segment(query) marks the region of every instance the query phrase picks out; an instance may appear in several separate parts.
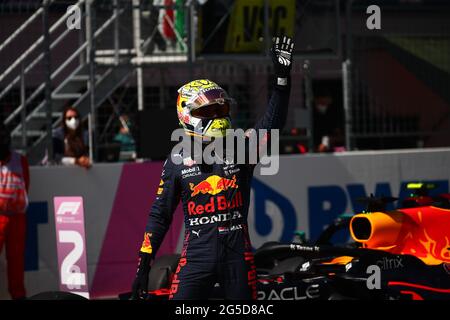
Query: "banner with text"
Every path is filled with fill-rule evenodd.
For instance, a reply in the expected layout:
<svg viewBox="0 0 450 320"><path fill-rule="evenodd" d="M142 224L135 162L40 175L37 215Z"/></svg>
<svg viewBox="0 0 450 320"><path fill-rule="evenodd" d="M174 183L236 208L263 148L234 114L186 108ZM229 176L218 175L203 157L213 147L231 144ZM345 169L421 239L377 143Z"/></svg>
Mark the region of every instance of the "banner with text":
<svg viewBox="0 0 450 320"><path fill-rule="evenodd" d="M60 284L60 290L77 294L89 298L88 280L87 273L86 248L84 221L83 197L54 197L56 238Z"/></svg>

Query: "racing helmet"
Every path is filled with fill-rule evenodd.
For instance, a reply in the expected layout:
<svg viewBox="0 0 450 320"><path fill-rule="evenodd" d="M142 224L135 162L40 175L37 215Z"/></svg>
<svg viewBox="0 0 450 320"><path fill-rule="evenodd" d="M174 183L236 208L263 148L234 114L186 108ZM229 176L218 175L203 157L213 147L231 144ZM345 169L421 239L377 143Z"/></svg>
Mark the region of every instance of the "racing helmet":
<svg viewBox="0 0 450 320"><path fill-rule="evenodd" d="M216 83L206 79L201 79L192 81L184 85L178 90L177 109L177 113L180 124L188 135L206 138L218 138L226 136L226 130L232 128L230 116L229 115L230 107L235 104L234 100L228 96L227 92Z"/></svg>

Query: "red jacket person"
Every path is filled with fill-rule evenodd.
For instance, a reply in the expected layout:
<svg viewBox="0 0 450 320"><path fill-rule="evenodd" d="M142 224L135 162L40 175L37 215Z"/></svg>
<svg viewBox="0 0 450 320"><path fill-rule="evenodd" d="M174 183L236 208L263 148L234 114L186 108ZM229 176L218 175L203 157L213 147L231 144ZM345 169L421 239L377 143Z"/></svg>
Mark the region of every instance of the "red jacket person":
<svg viewBox="0 0 450 320"><path fill-rule="evenodd" d="M10 150L10 135L2 122L0 125L0 254L4 245L6 249L8 284L9 293L13 299L18 299L25 298L26 294L24 283L24 265L26 222L26 217L25 213L28 203L28 199L27 194L29 186L29 167L26 158L18 153Z"/></svg>

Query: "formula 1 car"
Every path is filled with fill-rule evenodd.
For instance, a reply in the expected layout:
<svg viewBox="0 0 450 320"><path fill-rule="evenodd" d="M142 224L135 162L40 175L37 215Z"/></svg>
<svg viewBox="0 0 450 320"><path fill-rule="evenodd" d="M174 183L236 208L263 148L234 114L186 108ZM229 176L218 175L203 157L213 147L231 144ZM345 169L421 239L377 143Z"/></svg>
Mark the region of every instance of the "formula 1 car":
<svg viewBox="0 0 450 320"><path fill-rule="evenodd" d="M338 218L324 230L317 240L313 242L305 240L303 234L299 232L297 241L288 244L268 242L254 252L258 278L257 287L259 300L295 300L318 299L338 300L345 299L405 299L409 300L436 299L450 299L450 212L448 204L450 197L447 193L431 198L428 193L434 186L419 183L407 185L412 191L410 196L402 202L401 209L386 211L386 205L398 198L386 197L377 198L373 197L358 199L366 204L366 211L355 215L344 215ZM170 280L177 267L179 255L162 256L155 261L149 276L149 290L148 299L166 299L170 291ZM331 244L331 239L335 233L342 230L348 230L353 241L339 246ZM213 296L220 299L220 286L216 286L216 290ZM128 295L124 294L118 298L126 299Z"/></svg>
<svg viewBox="0 0 450 320"><path fill-rule="evenodd" d="M419 182L417 183L411 183L407 184L407 189L411 191L411 195L402 201L402 208L407 208L423 206L428 206L432 205L438 207L450 209L450 193L443 193L433 197L430 195L430 191L437 188L436 184L432 183L423 183Z"/></svg>

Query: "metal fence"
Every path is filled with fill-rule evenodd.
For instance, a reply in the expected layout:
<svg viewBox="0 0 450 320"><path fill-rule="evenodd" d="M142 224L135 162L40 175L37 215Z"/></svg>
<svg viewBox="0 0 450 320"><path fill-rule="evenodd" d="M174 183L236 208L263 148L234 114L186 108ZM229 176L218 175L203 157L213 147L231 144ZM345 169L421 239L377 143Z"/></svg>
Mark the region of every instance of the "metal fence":
<svg viewBox="0 0 450 320"><path fill-rule="evenodd" d="M175 110L176 90L185 83L196 78L209 78L218 82L238 101L238 107L232 114L236 127L250 127L262 113L269 97L272 72L268 51L271 35L280 32L295 36L296 48L288 122L282 137L286 152L299 152L299 143L311 151L317 151L324 137L340 132L341 144L352 150L450 145L449 110L450 35L448 21L448 5L443 4L443 9L430 6L423 13L421 5L382 6L382 30L368 31L365 25L367 15L365 1L316 0L266 1L167 1L111 0L82 1L82 30L62 30L50 35L50 65L46 55L28 71L22 70L47 50L42 42L35 46L35 52L22 59L21 54L29 49L51 26L66 14L67 7L77 1L49 1L47 22L40 18L27 25L31 32L20 32L28 18L43 10L42 1L5 1L0 6L1 42L17 32L16 42L7 50L0 50L0 75L14 65L15 71L1 80L0 117L3 122L15 113L17 117L7 123L15 130L15 141L27 153L42 134L57 125L62 106L73 104L94 115L95 144L104 144L112 141L119 127L118 115L127 114L133 118L140 110L163 109ZM37 122L37 130L31 130L26 121L46 100L52 102L51 122ZM65 81L86 78L86 83L62 95ZM65 42L53 44L65 32ZM62 67L66 68L59 75L48 77ZM101 88L102 79L111 81L107 87ZM343 56L341 43L347 43ZM66 57L76 57L69 64Z"/></svg>
<svg viewBox="0 0 450 320"><path fill-rule="evenodd" d="M450 26L447 21L450 14L449 6L432 8L423 6L407 5L402 7L402 14L395 14L396 7L382 11L381 30L369 31L362 26L354 27L351 48L351 64L348 75L351 88L351 139L353 147L357 149L381 149L450 146ZM353 21L361 17L362 6L355 6Z"/></svg>

